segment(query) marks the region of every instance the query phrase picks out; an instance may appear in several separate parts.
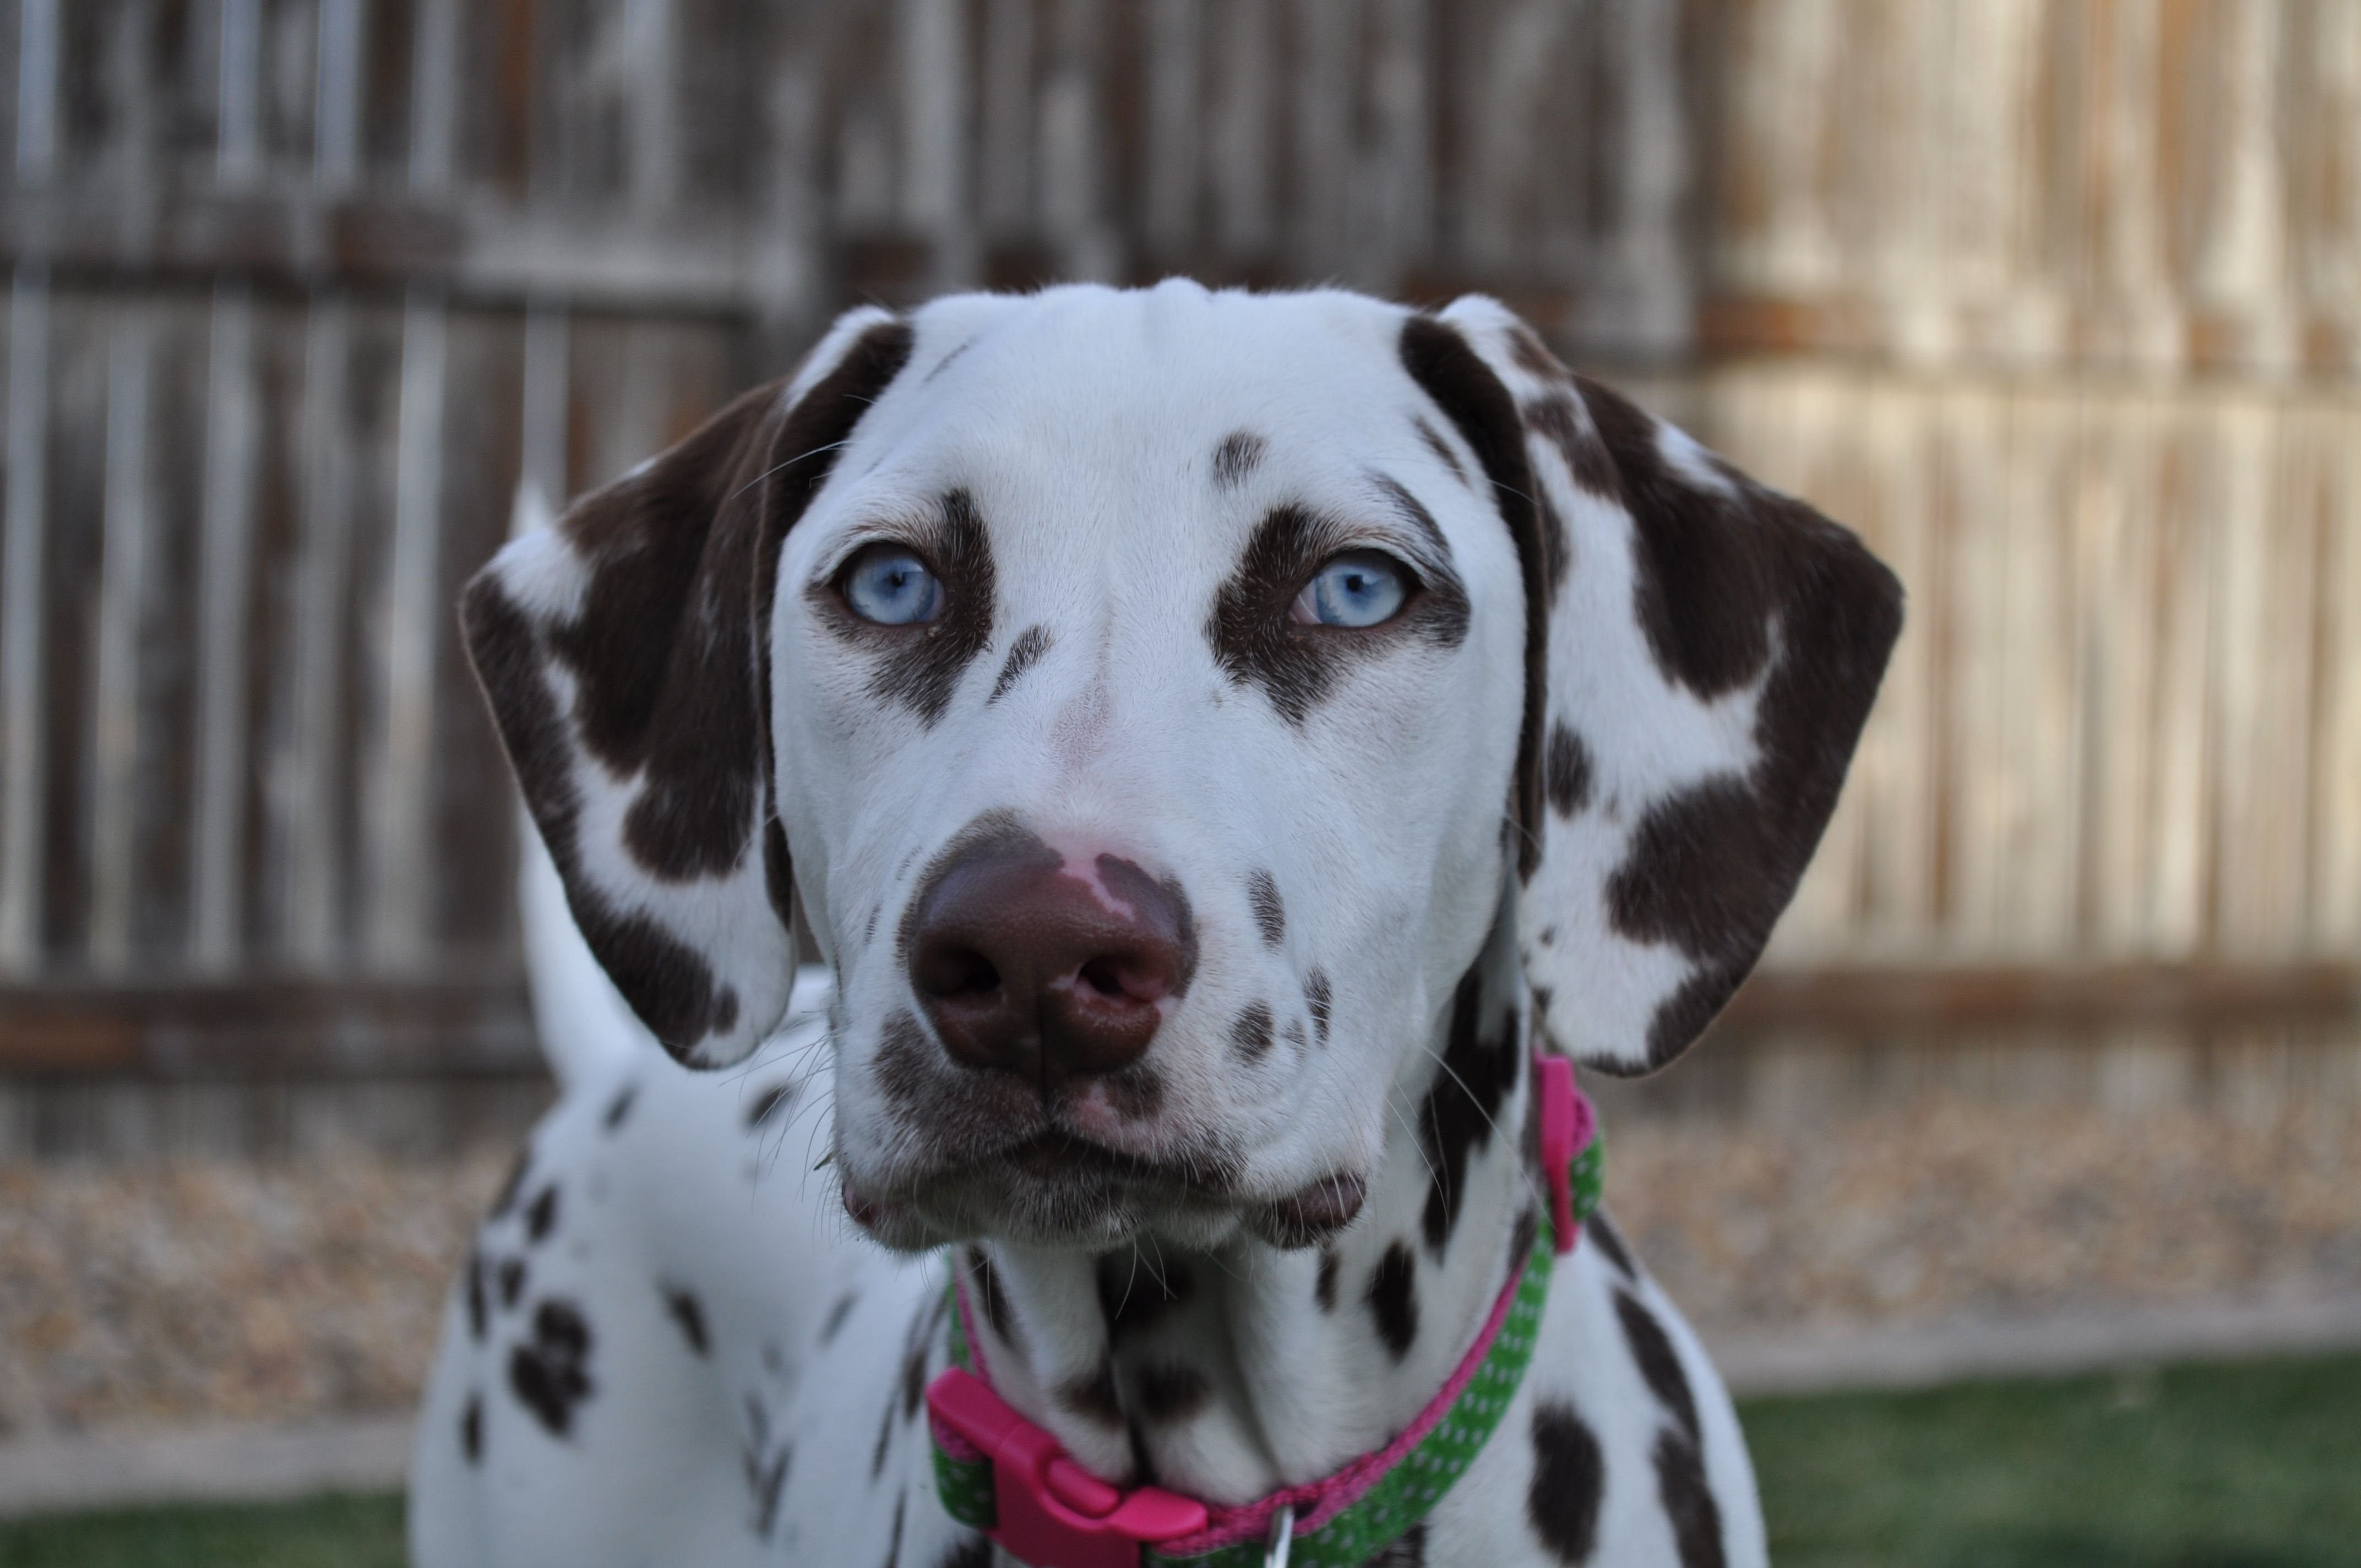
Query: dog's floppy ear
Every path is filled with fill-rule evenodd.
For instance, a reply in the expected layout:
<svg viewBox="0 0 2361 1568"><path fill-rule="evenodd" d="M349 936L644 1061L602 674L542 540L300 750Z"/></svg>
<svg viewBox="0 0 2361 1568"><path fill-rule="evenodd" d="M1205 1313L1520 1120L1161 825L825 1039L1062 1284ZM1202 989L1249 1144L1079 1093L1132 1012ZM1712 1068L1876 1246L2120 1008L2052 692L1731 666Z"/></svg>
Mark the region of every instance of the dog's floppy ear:
<svg viewBox="0 0 2361 1568"><path fill-rule="evenodd" d="M1851 534L1800 502L1762 486L1606 388L1567 372L1528 327L1495 301L1473 296L1404 323L1404 367L1453 420L1482 464L1520 550L1528 611L1524 723L1510 804L1519 829L1519 944L1543 1026L1560 1049L1610 1074L1638 1074L1664 1065L1697 1036L1751 970L1820 839L1902 620L1901 585Z"/></svg>
<svg viewBox="0 0 2361 1568"><path fill-rule="evenodd" d="M793 378L748 392L681 443L503 549L467 586L461 609L465 640L532 817L547 845L588 947L650 1030L675 1056L695 1067L723 1066L743 1058L779 1021L794 981L789 863L772 800L767 630L783 536L827 480L838 449L909 357L911 328L881 310L864 309L841 317Z"/></svg>

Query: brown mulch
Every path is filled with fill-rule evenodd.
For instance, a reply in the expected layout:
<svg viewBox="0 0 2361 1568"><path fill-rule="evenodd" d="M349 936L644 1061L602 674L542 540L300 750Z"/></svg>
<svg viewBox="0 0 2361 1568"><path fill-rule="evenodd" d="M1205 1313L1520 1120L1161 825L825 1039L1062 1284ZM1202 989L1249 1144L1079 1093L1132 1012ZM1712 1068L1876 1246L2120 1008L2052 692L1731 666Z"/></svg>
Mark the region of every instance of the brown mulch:
<svg viewBox="0 0 2361 1568"><path fill-rule="evenodd" d="M2150 1109L2136 1115L1943 1103L1850 1112L1822 1125L1753 1127L1704 1117L1609 1122L1609 1201L1620 1225L1692 1318L1711 1330L1905 1321L2204 1296L2361 1290L2361 1106L2294 1106L2260 1118L2217 1110ZM431 1353L446 1279L507 1161L485 1152L440 1167L356 1155L261 1167L207 1161L168 1167L0 1167L0 1420L16 1431L206 1419L280 1420L401 1409L413 1399Z"/></svg>
<svg viewBox="0 0 2361 1568"><path fill-rule="evenodd" d="M269 1420L401 1409L416 1399L454 1263L507 1168L505 1156L481 1152L441 1167L404 1165L362 1155L262 1168L212 1162L165 1167L0 1167L0 1418L16 1430L208 1419Z"/></svg>
<svg viewBox="0 0 2361 1568"><path fill-rule="evenodd" d="M1606 1193L1614 1216L1664 1286L1700 1327L1728 1329L2011 1316L2114 1303L2149 1305L2198 1298L2346 1295L2361 1290L2361 1107L2349 1102L2257 1115L2224 1110L2149 1109L2135 1114L1940 1102L1850 1114L1826 1125L1759 1130L1695 1119L1610 1128Z"/></svg>

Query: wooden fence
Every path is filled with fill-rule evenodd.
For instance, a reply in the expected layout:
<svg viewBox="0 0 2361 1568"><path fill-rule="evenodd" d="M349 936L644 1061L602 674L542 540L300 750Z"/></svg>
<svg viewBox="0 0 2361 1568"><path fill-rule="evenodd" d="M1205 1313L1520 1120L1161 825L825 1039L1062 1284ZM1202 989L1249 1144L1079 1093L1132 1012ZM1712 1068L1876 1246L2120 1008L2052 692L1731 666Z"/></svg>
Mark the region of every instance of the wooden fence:
<svg viewBox="0 0 2361 1568"><path fill-rule="evenodd" d="M254 1038L333 1038L351 1060L523 1060L510 880L511 796L451 632L455 588L501 536L519 475L572 492L618 473L792 355L842 302L1061 277L1266 282L1329 278L1421 300L1486 288L1749 466L1865 529L1913 587L1913 621L1836 829L1774 950L1799 1008L1839 970L1872 991L1963 971L2030 996L2061 974L2095 995L2182 990L2350 1010L2361 976L2361 6L2349 0L5 0L0 5L0 258L10 269L0 605L0 1065L82 1069L236 1056Z"/></svg>

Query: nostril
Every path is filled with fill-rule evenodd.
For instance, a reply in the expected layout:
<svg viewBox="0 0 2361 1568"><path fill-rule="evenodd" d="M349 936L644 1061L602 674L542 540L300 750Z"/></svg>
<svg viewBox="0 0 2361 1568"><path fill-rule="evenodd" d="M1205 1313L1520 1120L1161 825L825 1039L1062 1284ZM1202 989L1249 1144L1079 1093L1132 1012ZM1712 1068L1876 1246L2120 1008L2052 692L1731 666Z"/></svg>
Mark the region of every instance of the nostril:
<svg viewBox="0 0 2361 1568"><path fill-rule="evenodd" d="M1112 999L1126 999L1128 995L1118 961L1113 958L1102 957L1090 959L1081 966L1078 975L1083 983L1102 996Z"/></svg>
<svg viewBox="0 0 2361 1568"><path fill-rule="evenodd" d="M997 966L981 952L964 948L938 948L926 953L915 977L924 992L939 999L986 995L999 989L1002 982Z"/></svg>

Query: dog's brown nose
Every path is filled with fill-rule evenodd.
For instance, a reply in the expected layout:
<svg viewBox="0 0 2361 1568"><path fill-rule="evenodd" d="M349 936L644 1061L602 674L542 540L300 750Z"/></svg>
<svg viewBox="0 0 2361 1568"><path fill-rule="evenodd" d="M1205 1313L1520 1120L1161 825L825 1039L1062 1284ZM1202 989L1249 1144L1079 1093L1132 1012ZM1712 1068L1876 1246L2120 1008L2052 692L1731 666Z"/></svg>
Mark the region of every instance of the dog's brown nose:
<svg viewBox="0 0 2361 1568"><path fill-rule="evenodd" d="M1014 1072L1049 1088L1073 1078L1109 1072L1134 1060L1146 1049L1171 1001L1184 993L1196 961L1191 910L1176 885L1159 883L1131 861L1104 852L1078 866L1030 834L1011 834L980 843L937 872L915 907L907 959L913 984L950 1054L970 1065Z"/></svg>

